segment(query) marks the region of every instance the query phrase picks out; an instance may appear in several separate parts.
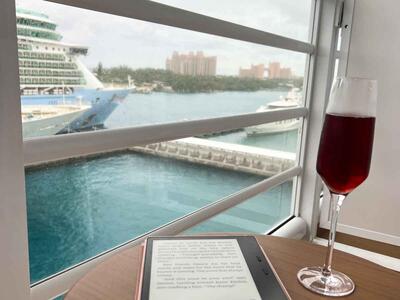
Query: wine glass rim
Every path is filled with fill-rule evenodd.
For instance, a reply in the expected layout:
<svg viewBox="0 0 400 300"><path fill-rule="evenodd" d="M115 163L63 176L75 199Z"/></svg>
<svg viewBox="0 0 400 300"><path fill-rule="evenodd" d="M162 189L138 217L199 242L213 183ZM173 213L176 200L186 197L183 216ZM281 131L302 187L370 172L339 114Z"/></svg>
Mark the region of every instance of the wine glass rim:
<svg viewBox="0 0 400 300"><path fill-rule="evenodd" d="M337 79L354 80L365 81L369 81L376 82L377 80L372 78L364 77L359 77L343 76L337 76Z"/></svg>

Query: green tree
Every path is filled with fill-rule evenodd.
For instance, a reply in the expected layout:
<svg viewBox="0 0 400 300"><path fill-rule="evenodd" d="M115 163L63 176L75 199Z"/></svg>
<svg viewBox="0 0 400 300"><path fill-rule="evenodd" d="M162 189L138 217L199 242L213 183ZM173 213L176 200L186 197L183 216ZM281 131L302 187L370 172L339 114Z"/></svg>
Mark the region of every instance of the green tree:
<svg viewBox="0 0 400 300"><path fill-rule="evenodd" d="M185 93L207 92L220 91L254 91L266 89L283 88L287 89L289 84L298 87L302 87L303 78L289 79L266 79L264 80L248 78L242 78L231 76L195 76L175 74L168 70L147 68L145 69L133 69L125 65L109 68L104 68L99 64L97 70L97 74L100 80L104 82L111 82L128 84L128 74L134 80L135 84L139 86L145 83L156 83L160 91L161 84L169 86L176 92ZM101 71L99 76L99 65Z"/></svg>
<svg viewBox="0 0 400 300"><path fill-rule="evenodd" d="M97 66L96 71L95 71L98 77L101 78L103 75L103 66L101 62L99 62Z"/></svg>

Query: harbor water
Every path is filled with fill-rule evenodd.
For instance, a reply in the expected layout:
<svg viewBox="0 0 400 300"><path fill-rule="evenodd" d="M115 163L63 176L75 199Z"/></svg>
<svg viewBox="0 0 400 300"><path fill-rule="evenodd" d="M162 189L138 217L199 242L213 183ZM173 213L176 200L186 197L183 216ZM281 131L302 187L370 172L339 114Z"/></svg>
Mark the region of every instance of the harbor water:
<svg viewBox="0 0 400 300"><path fill-rule="evenodd" d="M287 90L273 90L271 91L241 92L229 92L186 94L160 93L144 94L131 94L127 98L115 111L108 119L105 124L107 128L115 128L171 122L226 116L245 113L253 113L261 106L269 102L276 101L282 96L286 96ZM293 131L267 136L253 136L247 137L244 131L212 137L211 139L233 143L285 151L295 152L297 144L297 131Z"/></svg>
<svg viewBox="0 0 400 300"><path fill-rule="evenodd" d="M28 206L29 250L31 283L35 282L136 237L192 211L264 179L259 176L131 152L126 152L59 165L26 170L26 189ZM105 124L109 128L116 128L255 112L258 107L285 95L286 91L260 91L256 92L232 92L201 94L167 94L163 93L141 94L132 94L114 111ZM193 228L188 232L224 231L229 232L265 232L290 215L292 183L288 182L253 198ZM264 136L247 137L244 130L207 138L225 142L295 152L297 143L297 131Z"/></svg>

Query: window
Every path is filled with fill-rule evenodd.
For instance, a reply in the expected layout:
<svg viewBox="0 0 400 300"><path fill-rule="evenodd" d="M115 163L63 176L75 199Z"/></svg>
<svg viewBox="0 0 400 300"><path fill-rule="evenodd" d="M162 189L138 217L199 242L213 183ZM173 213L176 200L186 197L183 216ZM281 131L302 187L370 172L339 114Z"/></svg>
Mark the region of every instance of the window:
<svg viewBox="0 0 400 300"><path fill-rule="evenodd" d="M63 13L50 21L60 26L46 28L42 36L62 45L63 56L60 60L47 57L19 61L22 73L20 92L13 81L18 77L17 52L11 43L5 46L0 58L15 73L0 80L0 97L8 100L7 111L0 111L0 117L7 125L0 128L0 133L11 134L3 128L12 128L13 132L5 152L0 152L10 169L18 175L25 165L26 194L22 193L24 184L23 176L16 176L12 186L4 173L0 173L2 187L17 199L19 226L8 219L3 220L5 227L18 226L22 243L21 252L15 254L20 260L19 278L28 274L26 249L29 241L31 280L34 297L47 298L61 294L92 265L104 259L105 255L142 241L149 233L178 234L187 230L208 230L223 225L227 231L235 220L242 220L239 227L246 231L267 232L293 217L302 216L311 229L315 218L313 202L318 183L314 174L309 171L315 151L315 132L319 131L333 64L335 14L339 11L334 2L306 1L301 19L298 33L290 34L290 26L283 31L285 15L291 13L288 8L281 7L282 17L270 27L260 27L252 20L243 20L235 7L232 13L224 15L224 2L210 10L210 16L196 14L205 12L203 7L190 7L186 2L170 1L167 6L157 2L98 2L95 7L75 8L61 0ZM95 119L100 114L89 114L76 125L82 132L77 133L71 120L38 128L30 127L31 135L27 134L25 125L36 119L20 121L29 100L41 98L59 106L80 105L79 109L70 113L83 116L103 100L104 95L113 101L112 111L100 127ZM103 25L98 22L99 17L109 20L106 28L95 32L109 34L107 42L99 36L92 37L92 41L103 47L86 46L84 40L78 40L78 46L64 45L60 35L68 33L67 26L74 14L85 15L87 29ZM70 234L71 244L78 243L85 249L63 261L46 254L49 249L69 251L59 243L57 234ZM98 64L102 49L107 48L118 60L118 50L135 62L131 66L112 69L113 64ZM60 11L60 5L41 1L18 0L17 5L26 5L33 9L52 7L47 13ZM141 42L137 48L126 49L113 40L119 34ZM271 103L297 92L301 100L294 106ZM317 59L315 51L318 30L321 34L318 41L331 50ZM142 228L123 220L132 221L132 215L151 221ZM13 12L14 0L7 0L3 14ZM265 136L259 133L280 131L284 126L294 126L283 133ZM107 230L116 229L121 235L100 235L105 225ZM0 26L11 39L16 37L11 26ZM134 89L134 93L123 96L108 91ZM69 39L85 37L70 28ZM76 94L87 85L93 88L90 94ZM150 212L154 213L158 207L158 219L145 218ZM27 205L28 219L21 219L20 213ZM134 171L136 167L149 173L139 177ZM22 98L22 111L17 98L20 93L30 96ZM63 218L61 207L70 212L70 218ZM23 150L23 160L18 160L18 155L6 156ZM142 194L148 195L145 203L138 203ZM24 230L23 221L28 222L29 236ZM19 131L22 126L26 139L22 141ZM83 229L79 232L67 231L71 227ZM0 18L1 23L8 24L10 18ZM40 77L29 78L35 69ZM261 205L266 211L253 212ZM156 199L165 199L162 208ZM17 207L8 203L11 213ZM112 196L120 205L110 202ZM91 75L87 72L96 74L100 81ZM156 72L148 68L164 69ZM41 118L45 123L52 118ZM120 210L127 205L132 209Z"/></svg>

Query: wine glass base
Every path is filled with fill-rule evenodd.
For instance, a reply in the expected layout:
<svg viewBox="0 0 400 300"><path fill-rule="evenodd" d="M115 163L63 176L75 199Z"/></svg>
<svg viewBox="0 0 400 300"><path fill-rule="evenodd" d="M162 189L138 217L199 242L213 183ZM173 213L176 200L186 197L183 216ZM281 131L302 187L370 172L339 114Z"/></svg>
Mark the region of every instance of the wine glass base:
<svg viewBox="0 0 400 300"><path fill-rule="evenodd" d="M353 281L346 275L340 272L332 270L331 275L329 276L323 276L321 267L308 267L302 269L298 272L297 277L300 283L306 288L314 292L322 295L336 297L345 296L350 294L355 290L355 285Z"/></svg>

